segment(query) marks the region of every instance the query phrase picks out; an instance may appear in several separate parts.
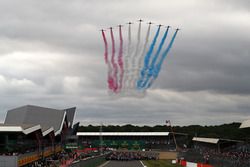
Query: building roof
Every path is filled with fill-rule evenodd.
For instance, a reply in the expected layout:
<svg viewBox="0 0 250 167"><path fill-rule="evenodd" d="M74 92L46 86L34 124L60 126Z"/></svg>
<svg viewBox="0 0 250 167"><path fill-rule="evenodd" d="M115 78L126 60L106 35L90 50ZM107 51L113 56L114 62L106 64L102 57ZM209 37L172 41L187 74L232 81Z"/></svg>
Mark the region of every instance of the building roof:
<svg viewBox="0 0 250 167"><path fill-rule="evenodd" d="M41 126L39 125L33 125L23 124L19 125L13 124L0 124L0 132L21 132L25 134L26 134L26 135L38 130L41 130Z"/></svg>
<svg viewBox="0 0 250 167"><path fill-rule="evenodd" d="M219 140L218 138L211 138L197 137L193 137L193 139L191 140L195 141L202 142L206 143L217 144Z"/></svg>
<svg viewBox="0 0 250 167"><path fill-rule="evenodd" d="M250 119L248 120L243 121L240 127L241 128L250 128Z"/></svg>
<svg viewBox="0 0 250 167"><path fill-rule="evenodd" d="M77 132L77 136L168 136L169 134L169 132Z"/></svg>
<svg viewBox="0 0 250 167"><path fill-rule="evenodd" d="M219 142L221 143L224 142L235 142L233 143L237 142L236 143L242 142L244 141L236 140L229 139L217 138L212 138L198 137L193 137L192 141L193 140L194 141L207 143L216 144Z"/></svg>
<svg viewBox="0 0 250 167"><path fill-rule="evenodd" d="M71 129L73 127L73 123L75 115L76 107L72 107L72 108L65 109L64 111L66 111L68 123L68 125Z"/></svg>
<svg viewBox="0 0 250 167"><path fill-rule="evenodd" d="M8 111L7 114L5 121L5 124L39 124L41 125L43 134L45 135L52 131L53 130L55 131L55 135L57 135L61 132L66 115L66 111L48 108L41 107L29 105L28 105L17 108Z"/></svg>
<svg viewBox="0 0 250 167"><path fill-rule="evenodd" d="M45 136L52 132L54 132L54 128L52 127L42 127L42 132L43 136Z"/></svg>

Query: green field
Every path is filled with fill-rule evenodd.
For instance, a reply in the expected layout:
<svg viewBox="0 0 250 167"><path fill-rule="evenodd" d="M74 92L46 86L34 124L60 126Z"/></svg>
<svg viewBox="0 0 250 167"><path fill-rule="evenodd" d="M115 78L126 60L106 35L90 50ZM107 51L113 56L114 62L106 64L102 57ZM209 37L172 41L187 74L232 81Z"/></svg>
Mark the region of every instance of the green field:
<svg viewBox="0 0 250 167"><path fill-rule="evenodd" d="M177 165L171 164L171 161L169 160L146 160L148 161L143 161L144 165L146 165L148 167L181 167L180 165L176 164Z"/></svg>

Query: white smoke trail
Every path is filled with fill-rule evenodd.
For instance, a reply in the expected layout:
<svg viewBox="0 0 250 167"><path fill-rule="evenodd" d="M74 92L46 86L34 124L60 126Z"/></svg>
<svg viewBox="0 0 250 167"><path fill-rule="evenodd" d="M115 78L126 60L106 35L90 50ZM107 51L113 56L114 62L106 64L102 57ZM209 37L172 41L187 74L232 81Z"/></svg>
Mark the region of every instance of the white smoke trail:
<svg viewBox="0 0 250 167"><path fill-rule="evenodd" d="M128 40L127 53L128 54L124 55L124 73L123 84L123 88L122 88L124 92L126 92L127 84L126 84L128 79L129 73L129 60L131 56L131 25L129 22L128 31Z"/></svg>
<svg viewBox="0 0 250 167"><path fill-rule="evenodd" d="M128 81L128 87L131 89L133 89L135 84L134 83L135 78L137 77L136 74L137 74L136 70L137 66L136 61L138 59L139 55L139 50L141 34L141 22L140 20L137 34L137 41L136 48L131 61L131 71Z"/></svg>

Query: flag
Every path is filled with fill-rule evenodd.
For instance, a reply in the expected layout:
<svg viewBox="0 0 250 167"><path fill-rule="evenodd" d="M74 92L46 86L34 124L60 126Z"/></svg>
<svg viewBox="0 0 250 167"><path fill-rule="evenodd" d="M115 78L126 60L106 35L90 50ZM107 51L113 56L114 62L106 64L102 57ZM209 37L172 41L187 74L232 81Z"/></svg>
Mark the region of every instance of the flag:
<svg viewBox="0 0 250 167"><path fill-rule="evenodd" d="M166 120L166 124L167 126L171 126L170 120Z"/></svg>

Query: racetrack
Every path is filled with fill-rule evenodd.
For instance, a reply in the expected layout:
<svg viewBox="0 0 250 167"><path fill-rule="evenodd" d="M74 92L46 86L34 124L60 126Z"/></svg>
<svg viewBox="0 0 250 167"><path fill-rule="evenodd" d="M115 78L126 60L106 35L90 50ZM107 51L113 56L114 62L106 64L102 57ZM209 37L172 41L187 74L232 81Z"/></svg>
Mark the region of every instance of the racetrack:
<svg viewBox="0 0 250 167"><path fill-rule="evenodd" d="M140 161L110 161L105 165L101 167L143 167L143 166Z"/></svg>

